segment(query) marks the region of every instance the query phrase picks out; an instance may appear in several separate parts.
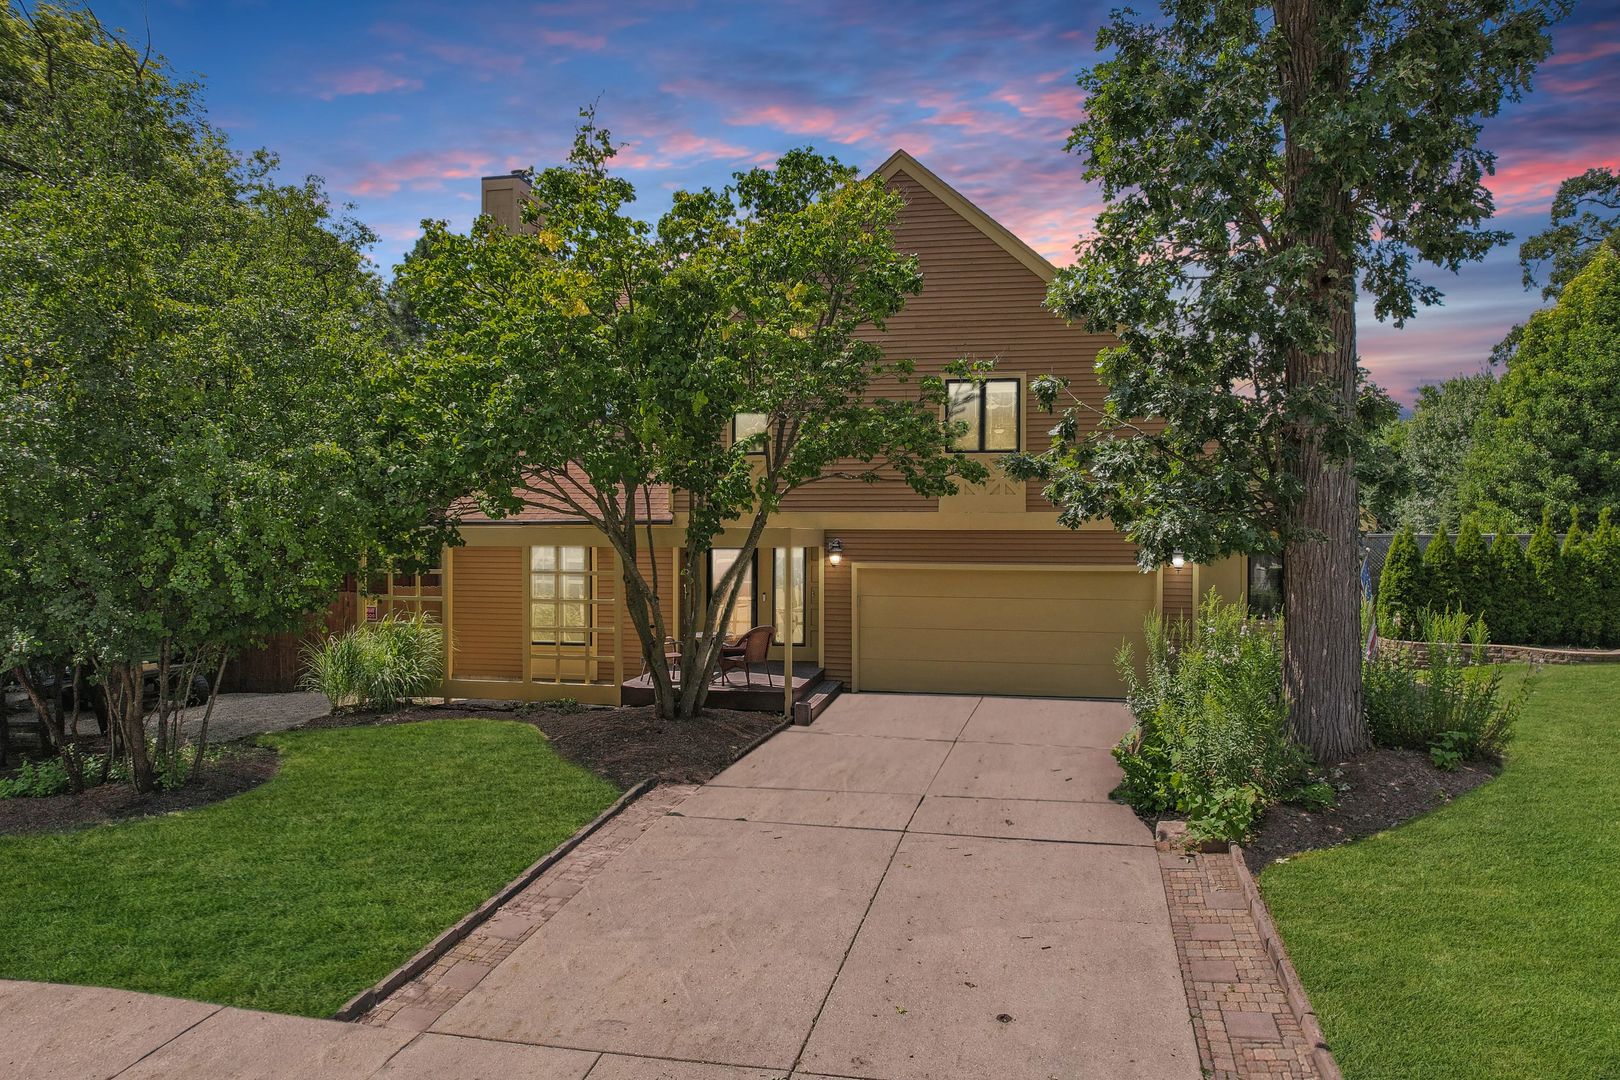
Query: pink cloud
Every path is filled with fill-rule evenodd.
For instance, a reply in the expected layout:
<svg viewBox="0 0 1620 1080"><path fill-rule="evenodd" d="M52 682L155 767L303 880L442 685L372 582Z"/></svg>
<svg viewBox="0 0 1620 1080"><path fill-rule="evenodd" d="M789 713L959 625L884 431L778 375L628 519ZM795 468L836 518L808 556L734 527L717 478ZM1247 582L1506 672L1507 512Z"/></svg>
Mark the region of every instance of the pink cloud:
<svg viewBox="0 0 1620 1080"><path fill-rule="evenodd" d="M445 63L458 67L471 69L480 81L487 81L495 75L511 75L517 73L523 66L527 58L525 51L517 48L500 49L448 42L435 42L423 46L426 52Z"/></svg>
<svg viewBox="0 0 1620 1080"><path fill-rule="evenodd" d="M1589 153L1552 158L1512 161L1505 165L1499 165L1495 175L1484 179L1485 185L1493 193L1497 214L1509 214L1542 208L1550 202L1562 181L1593 167L1620 168L1620 154L1616 154L1610 146Z"/></svg>
<svg viewBox="0 0 1620 1080"><path fill-rule="evenodd" d="M384 161L368 162L360 169L357 177L346 184L344 189L353 194L365 196L388 196L404 188L415 190L432 190L442 188L447 182L474 179L487 174L494 160L490 155L478 151L462 150L420 151Z"/></svg>
<svg viewBox="0 0 1620 1080"><path fill-rule="evenodd" d="M1579 64L1613 55L1620 54L1620 40L1602 40L1586 47L1557 53L1547 60L1547 66ZM1620 28L1620 24L1604 24L1603 26L1591 27L1591 31L1613 30Z"/></svg>
<svg viewBox="0 0 1620 1080"><path fill-rule="evenodd" d="M422 90L423 82L417 78L395 74L374 66L363 66L348 70L323 74L316 77L316 95L324 100L331 100L338 97Z"/></svg>
<svg viewBox="0 0 1620 1080"><path fill-rule="evenodd" d="M621 167L638 170L663 170L705 161L723 161L733 163L767 164L775 160L775 155L755 151L738 144L684 130L649 135L627 142L619 148L614 160Z"/></svg>
<svg viewBox="0 0 1620 1080"><path fill-rule="evenodd" d="M726 123L736 126L760 126L771 127L794 134L824 136L840 143L849 144L868 139L877 133L877 127L869 122L852 121L850 112L825 106L792 106L772 104L749 107L735 111L726 117Z"/></svg>
<svg viewBox="0 0 1620 1080"><path fill-rule="evenodd" d="M606 46L607 40L604 35L586 33L581 31L562 29L564 30L541 30L540 35L541 41L548 46L583 51L599 51Z"/></svg>
<svg viewBox="0 0 1620 1080"><path fill-rule="evenodd" d="M994 99L1011 106L1025 116L1056 119L1071 125L1082 119L1084 99L1078 89L1073 87L1049 90L1034 94L1024 93L1011 86L1004 86L991 95Z"/></svg>

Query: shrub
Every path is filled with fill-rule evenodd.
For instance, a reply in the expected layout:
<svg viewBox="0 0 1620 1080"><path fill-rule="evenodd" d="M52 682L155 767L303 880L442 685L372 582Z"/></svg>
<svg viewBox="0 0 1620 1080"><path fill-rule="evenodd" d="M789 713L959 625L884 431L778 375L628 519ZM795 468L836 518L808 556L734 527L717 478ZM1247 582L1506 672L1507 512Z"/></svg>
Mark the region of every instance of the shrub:
<svg viewBox="0 0 1620 1080"><path fill-rule="evenodd" d="M1185 816L1193 837L1242 840L1266 807L1302 785L1309 759L1287 734L1287 702L1282 682L1281 623L1250 618L1241 606L1222 604L1213 592L1201 602L1195 619L1168 624L1155 617L1146 623L1145 675L1138 677L1129 644L1117 657L1136 724L1114 752L1126 776L1117 794L1145 815L1175 812Z"/></svg>
<svg viewBox="0 0 1620 1080"><path fill-rule="evenodd" d="M1530 594L1527 633L1529 642L1546 645L1564 644L1567 639L1567 621L1565 615L1565 586L1561 552L1552 527L1552 512L1550 506L1544 509L1542 521L1533 534L1526 555L1529 571Z"/></svg>
<svg viewBox="0 0 1620 1080"><path fill-rule="evenodd" d="M1471 516L1463 522L1459 531L1455 548L1459 594L1458 608L1485 619L1494 629L1490 609L1495 597L1496 566L1491 556L1491 551L1475 518Z"/></svg>
<svg viewBox="0 0 1620 1080"><path fill-rule="evenodd" d="M390 615L378 622L366 623L310 647L306 652L306 671L301 685L326 695L334 711L348 706L361 711L390 711L411 698L424 696L442 680L444 641L442 627L420 615L407 617Z"/></svg>
<svg viewBox="0 0 1620 1080"><path fill-rule="evenodd" d="M1412 528L1408 525L1393 537L1380 577L1378 595L1378 616L1380 633L1387 637L1400 638L1409 635L1424 605L1423 566ZM1401 633L1404 626L1407 634Z"/></svg>
<svg viewBox="0 0 1620 1080"><path fill-rule="evenodd" d="M1461 584L1457 555L1448 532L1443 527L1431 539L1423 553L1423 608L1435 611L1452 611L1462 609Z"/></svg>
<svg viewBox="0 0 1620 1080"><path fill-rule="evenodd" d="M1524 550L1516 534L1508 532L1499 533L1491 550L1495 571L1493 599L1486 609L1485 617L1496 641L1504 643L1529 643L1532 639L1532 628L1535 616L1532 594L1534 584Z"/></svg>
<svg viewBox="0 0 1620 1080"><path fill-rule="evenodd" d="M60 756L34 761L24 761L10 778L0 778L0 798L43 798L67 793L72 789L66 767ZM121 753L108 762L104 754L84 754L79 758L85 787L94 787L104 783L128 783L132 777L128 758ZM192 756L179 755L178 760L156 754L154 740L148 740L148 750L152 755L157 787L164 791L183 786L194 765ZM205 753L205 761L213 762L225 755L226 749L211 746Z"/></svg>
<svg viewBox="0 0 1620 1080"><path fill-rule="evenodd" d="M1590 647L1600 644L1603 638L1606 613L1603 608L1600 592L1600 565L1590 536L1581 528L1578 509L1572 509L1570 525L1560 555L1568 635L1571 644Z"/></svg>
<svg viewBox="0 0 1620 1080"><path fill-rule="evenodd" d="M1422 621L1422 640L1426 643L1427 667L1406 651L1384 652L1367 660L1363 668L1364 705L1372 741L1383 747L1424 750L1442 767L1454 766L1458 761L1499 757L1508 742L1529 687L1527 681L1511 698L1502 696L1503 667L1486 662L1487 629L1483 621L1459 612L1442 615L1428 614Z"/></svg>
<svg viewBox="0 0 1620 1080"><path fill-rule="evenodd" d="M0 778L0 799L46 797L66 792L71 788L67 768L59 757L54 757L38 761L24 761L10 778Z"/></svg>
<svg viewBox="0 0 1620 1080"><path fill-rule="evenodd" d="M1609 507L1600 511L1598 528L1592 535L1589 549L1598 582L1597 591L1599 604L1603 613L1601 644L1607 648L1620 647L1620 530L1615 527Z"/></svg>

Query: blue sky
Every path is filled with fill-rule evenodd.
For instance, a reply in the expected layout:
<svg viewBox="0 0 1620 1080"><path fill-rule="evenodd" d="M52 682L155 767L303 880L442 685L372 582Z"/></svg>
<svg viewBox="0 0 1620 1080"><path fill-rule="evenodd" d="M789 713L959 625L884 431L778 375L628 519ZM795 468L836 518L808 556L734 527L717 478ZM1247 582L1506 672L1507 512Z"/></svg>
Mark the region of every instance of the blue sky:
<svg viewBox="0 0 1620 1080"><path fill-rule="evenodd" d="M374 255L385 273L410 245L424 216L466 227L477 210L479 176L562 159L581 104L597 100L599 120L627 145L618 162L641 191L644 212L657 214L674 188L723 183L730 172L806 144L869 168L902 146L1048 257L1063 263L1099 205L1062 142L1082 107L1073 74L1095 58L1092 41L1109 3L796 0L778 3L544 2L258 2L254 0L151 0L95 4L104 21L151 40L180 72L203 76L211 115L241 150L261 145L279 152L289 175L317 174L383 238ZM1587 0L1555 34L1556 55L1540 74L1535 93L1488 124L1486 144L1499 153L1499 225L1522 236L1543 227L1557 181L1594 165L1620 166L1620 0ZM1431 274L1448 298L1400 331L1362 318L1361 349L1377 380L1407 402L1422 382L1478 369L1504 331L1535 308L1538 296L1521 288L1514 246L1457 275Z"/></svg>

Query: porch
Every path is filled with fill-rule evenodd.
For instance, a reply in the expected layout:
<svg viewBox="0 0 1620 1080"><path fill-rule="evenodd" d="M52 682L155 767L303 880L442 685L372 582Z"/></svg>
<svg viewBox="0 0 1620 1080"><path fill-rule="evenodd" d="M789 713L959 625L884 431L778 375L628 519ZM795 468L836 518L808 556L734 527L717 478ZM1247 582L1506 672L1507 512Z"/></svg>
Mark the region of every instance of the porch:
<svg viewBox="0 0 1620 1080"><path fill-rule="evenodd" d="M762 663L746 680L742 672L732 671L729 685L716 678L709 691L706 703L712 707L749 711L780 711L783 705L784 689L782 678L783 665L781 661L772 660ZM793 691L795 703L802 702L811 696L825 679L825 669L813 661L793 663ZM650 705L654 700L650 678L644 674L623 682L621 686L621 703L627 706Z"/></svg>

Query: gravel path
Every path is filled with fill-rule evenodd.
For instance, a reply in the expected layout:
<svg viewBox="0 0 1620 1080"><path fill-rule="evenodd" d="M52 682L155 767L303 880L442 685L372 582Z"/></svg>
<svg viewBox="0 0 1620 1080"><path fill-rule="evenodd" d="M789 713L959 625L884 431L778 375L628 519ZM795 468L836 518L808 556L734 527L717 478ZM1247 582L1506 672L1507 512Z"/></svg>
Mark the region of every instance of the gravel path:
<svg viewBox="0 0 1620 1080"><path fill-rule="evenodd" d="M323 694L309 692L286 693L237 693L220 695L209 723L209 741L215 745L261 733L286 730L327 714L330 710L328 701ZM194 736L202 719L202 708L188 709L185 724L187 736Z"/></svg>

